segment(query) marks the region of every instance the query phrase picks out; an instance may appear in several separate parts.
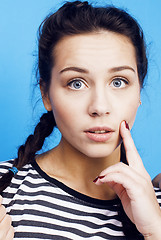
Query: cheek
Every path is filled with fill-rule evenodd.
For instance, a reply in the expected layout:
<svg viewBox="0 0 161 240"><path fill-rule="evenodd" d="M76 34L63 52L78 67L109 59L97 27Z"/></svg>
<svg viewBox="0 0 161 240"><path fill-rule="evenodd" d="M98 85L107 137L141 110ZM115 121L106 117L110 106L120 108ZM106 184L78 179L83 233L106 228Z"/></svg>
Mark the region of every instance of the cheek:
<svg viewBox="0 0 161 240"><path fill-rule="evenodd" d="M115 115L115 119L118 119L117 124L118 124L117 129L118 129L117 144L116 149L119 146L122 141L120 135L120 126L121 122L125 120L129 125L130 129L131 129L134 123L137 111L139 104L138 105L137 100L130 100L127 105L127 101L124 102L120 105L123 107L118 108L117 111L117 115Z"/></svg>
<svg viewBox="0 0 161 240"><path fill-rule="evenodd" d="M69 112L68 108L63 105L64 104L59 103L57 104L52 105L53 115L54 113L55 120L59 129L60 129L60 127L62 124L63 123L67 124L69 121Z"/></svg>
<svg viewBox="0 0 161 240"><path fill-rule="evenodd" d="M139 98L140 97L136 98L135 99L128 102L128 106L126 102L126 105L124 113L124 119L121 120L126 120L128 123L131 129L134 123L137 111L139 104Z"/></svg>
<svg viewBox="0 0 161 240"><path fill-rule="evenodd" d="M55 119L58 127L61 132L61 129L69 128L73 126L73 125L77 125L80 118L80 106L79 106L72 100L73 101L68 101L68 98L64 98L59 96L57 98L55 95L55 98L52 98L52 108Z"/></svg>

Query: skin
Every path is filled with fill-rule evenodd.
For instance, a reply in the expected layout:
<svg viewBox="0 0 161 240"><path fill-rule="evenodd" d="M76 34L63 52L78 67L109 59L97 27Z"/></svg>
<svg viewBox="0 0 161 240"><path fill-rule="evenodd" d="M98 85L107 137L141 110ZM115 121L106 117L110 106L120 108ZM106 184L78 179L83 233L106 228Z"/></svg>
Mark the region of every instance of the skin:
<svg viewBox="0 0 161 240"><path fill-rule="evenodd" d="M49 175L54 177L76 190L93 197L101 199L112 199L116 196L115 192L106 186L97 187L92 182L99 173L104 169L120 161L120 145L121 140L119 132L120 123L125 119L132 128L139 103L140 97L140 87L138 77L135 50L128 38L111 32L103 31L103 32L67 37L59 41L53 53L55 57L55 64L52 70L51 84L48 95L44 94L43 89L41 89L45 107L48 111L52 110L58 127L62 134L62 138L58 147L45 154L45 162L43 157L38 159L38 163ZM106 126L113 129L112 137L106 142L99 143L90 140L86 135L84 131L95 126ZM75 89L72 81L78 81L81 85L80 89ZM121 83L119 88L113 85Z"/></svg>
<svg viewBox="0 0 161 240"><path fill-rule="evenodd" d="M116 164L106 169L100 173L101 178L97 178L96 184L100 185L104 183L108 184L117 194L121 200L124 209L127 215L136 226L138 230L142 233L145 239L155 240L159 240L161 235L161 228L160 230L161 222L161 211L154 192L150 177L144 167L141 159L138 153L133 141L129 130L125 126L124 121L121 125L120 130L123 140L125 148L128 166L122 163Z"/></svg>
<svg viewBox="0 0 161 240"><path fill-rule="evenodd" d="M135 51L133 46L127 37L114 33L106 31L67 37L66 37L59 42L53 52L55 59L55 65L52 70L51 84L48 94L44 94L42 86L41 88L44 105L48 112L52 110L58 127L62 134L62 138L59 145L54 149L36 159L41 168L49 175L57 179L72 188L89 196L101 199L112 199L118 196L121 200L126 213L146 239L159 240L161 233L160 227L161 223L161 212L153 188L150 177L145 169L131 137L130 132L126 127L125 120L131 128L134 122L140 98L140 88L137 70ZM113 132L110 138L106 141L100 142L89 139L85 131L91 127L96 126L107 126L111 128ZM124 143L128 165L120 163L120 148L121 136ZM94 185L91 181L98 175Z"/></svg>
<svg viewBox="0 0 161 240"><path fill-rule="evenodd" d="M58 43L55 51L56 63L53 69L49 97L50 100L48 109L53 110L58 127L63 134L62 144L66 141L72 145L76 149L85 155L92 158L103 158L110 155L120 142L119 129L120 122L125 118L131 127L134 121L137 109L139 105L140 93L140 87L138 79L136 62L135 57L135 51L132 45L126 37L115 35L117 34L106 32L94 34L75 36L66 38ZM83 132L93 126L108 126L114 130L113 135L107 145L95 143L87 138ZM69 81L76 79L77 77L82 85L79 90L75 90L72 83L68 87ZM122 78L122 87L118 88L113 86L114 82L118 82L118 77ZM87 71L84 73L75 70L71 70L65 69L73 66L78 68L82 71ZM125 65L125 69L120 71L116 69ZM126 50L129 46L130 52ZM128 84L124 83L123 80L127 81ZM74 113L72 117L71 122L71 113ZM113 41L110 40L113 36Z"/></svg>

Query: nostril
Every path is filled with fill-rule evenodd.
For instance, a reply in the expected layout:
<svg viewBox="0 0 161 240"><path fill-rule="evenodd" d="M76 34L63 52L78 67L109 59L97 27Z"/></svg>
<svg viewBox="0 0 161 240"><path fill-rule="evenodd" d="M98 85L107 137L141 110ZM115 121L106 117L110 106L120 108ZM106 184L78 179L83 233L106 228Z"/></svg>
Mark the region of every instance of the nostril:
<svg viewBox="0 0 161 240"><path fill-rule="evenodd" d="M100 116L105 114L103 114L98 112L92 112L90 115L94 117ZM109 114L109 112L104 113L107 114Z"/></svg>
<svg viewBox="0 0 161 240"><path fill-rule="evenodd" d="M92 115L93 116L97 116L99 114L97 112L93 112Z"/></svg>

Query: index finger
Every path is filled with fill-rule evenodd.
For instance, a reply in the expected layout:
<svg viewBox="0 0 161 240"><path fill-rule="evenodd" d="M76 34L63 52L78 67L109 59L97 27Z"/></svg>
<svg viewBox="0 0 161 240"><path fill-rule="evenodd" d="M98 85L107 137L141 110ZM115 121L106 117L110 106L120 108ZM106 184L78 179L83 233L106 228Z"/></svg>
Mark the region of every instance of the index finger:
<svg viewBox="0 0 161 240"><path fill-rule="evenodd" d="M120 134L123 140L123 143L125 148L127 163L128 161L129 166L134 167L135 167L139 168L141 164L143 167L143 164L139 154L136 148L133 140L131 136L130 129L129 131L128 126L126 122L124 121L123 121L120 126Z"/></svg>

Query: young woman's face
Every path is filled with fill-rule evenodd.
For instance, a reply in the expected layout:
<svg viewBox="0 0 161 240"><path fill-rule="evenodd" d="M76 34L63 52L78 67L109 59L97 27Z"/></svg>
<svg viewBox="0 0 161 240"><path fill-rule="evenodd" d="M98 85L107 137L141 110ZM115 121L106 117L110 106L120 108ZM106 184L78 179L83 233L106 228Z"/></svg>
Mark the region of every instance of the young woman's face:
<svg viewBox="0 0 161 240"><path fill-rule="evenodd" d="M48 111L52 109L58 127L61 132L64 139L77 150L90 157L104 157L110 155L120 143L120 138L119 129L121 121L126 120L131 128L133 124L139 103L140 97L140 88L137 70L137 66L135 53L135 49L127 37L107 31L103 31L98 33L84 34L66 37L59 42L54 50L55 64L52 70L51 84L49 91L49 97L43 101Z"/></svg>

